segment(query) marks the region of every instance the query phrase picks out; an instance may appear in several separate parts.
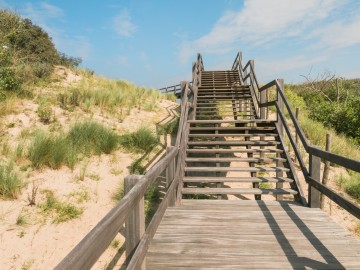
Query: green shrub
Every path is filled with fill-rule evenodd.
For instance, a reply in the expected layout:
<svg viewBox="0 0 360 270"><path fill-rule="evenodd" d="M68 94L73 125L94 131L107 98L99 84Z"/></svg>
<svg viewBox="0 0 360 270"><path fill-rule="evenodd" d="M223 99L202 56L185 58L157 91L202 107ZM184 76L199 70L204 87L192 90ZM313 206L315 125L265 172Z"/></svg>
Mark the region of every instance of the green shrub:
<svg viewBox="0 0 360 270"><path fill-rule="evenodd" d="M0 70L0 90L4 90L11 91L18 90L20 87L20 82L19 82L13 69L9 67L1 67Z"/></svg>
<svg viewBox="0 0 360 270"><path fill-rule="evenodd" d="M123 147L129 151L134 152L145 152L151 149L158 143L158 136L147 127L141 126L137 131L123 135L120 138L120 143Z"/></svg>
<svg viewBox="0 0 360 270"><path fill-rule="evenodd" d="M16 171L14 167L14 163L12 161L8 162L1 162L0 165L0 195L4 197L11 198L17 198L18 194L20 193L21 189L24 185L24 183L17 171Z"/></svg>

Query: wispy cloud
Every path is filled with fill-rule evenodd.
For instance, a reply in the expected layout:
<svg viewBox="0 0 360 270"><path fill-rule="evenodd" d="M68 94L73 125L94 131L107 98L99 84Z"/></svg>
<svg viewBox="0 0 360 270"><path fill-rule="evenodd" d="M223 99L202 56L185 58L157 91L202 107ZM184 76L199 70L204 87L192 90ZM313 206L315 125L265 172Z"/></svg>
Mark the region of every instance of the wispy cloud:
<svg viewBox="0 0 360 270"><path fill-rule="evenodd" d="M137 29L136 25L132 22L132 19L127 9L123 9L114 17L112 21L112 25L113 29L118 36L123 37L131 37Z"/></svg>
<svg viewBox="0 0 360 270"><path fill-rule="evenodd" d="M54 5L49 4L44 2L35 5L31 3L26 3L23 8L20 9L20 13L24 16L31 19L34 23L40 26L52 36L58 35L58 30L51 26L51 22L55 20L59 21L64 19L64 10Z"/></svg>
<svg viewBox="0 0 360 270"><path fill-rule="evenodd" d="M149 72L152 72L153 71L153 67L150 64L147 54L144 52L140 52L139 56L141 61L142 61L144 69Z"/></svg>
<svg viewBox="0 0 360 270"><path fill-rule="evenodd" d="M331 49L336 49L348 47L356 44L360 44L360 14L358 13L353 17L347 18L343 21L339 21L331 23L322 27L320 27L313 32L312 36L318 37L318 41L315 43L314 47Z"/></svg>
<svg viewBox="0 0 360 270"><path fill-rule="evenodd" d="M243 8L238 11L228 11L217 21L209 33L194 40L190 41L184 41L181 46L179 56L181 62L186 62L191 55L198 51L215 54L223 54L234 50L236 45L242 44L261 45L267 44L290 37L295 37L299 36L311 28L317 23L325 19L337 8L341 5L340 1L332 0L305 0L299 1L277 0L245 0Z"/></svg>

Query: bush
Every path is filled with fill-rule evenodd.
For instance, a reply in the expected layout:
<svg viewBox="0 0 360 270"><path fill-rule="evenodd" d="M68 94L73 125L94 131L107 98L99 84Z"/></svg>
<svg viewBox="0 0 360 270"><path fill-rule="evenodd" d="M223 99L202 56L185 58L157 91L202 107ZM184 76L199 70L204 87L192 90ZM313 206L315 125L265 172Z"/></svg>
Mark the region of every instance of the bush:
<svg viewBox="0 0 360 270"><path fill-rule="evenodd" d="M1 67L0 70L0 90L4 90L11 91L18 90L20 87L20 82L16 77L16 75L13 69L9 67Z"/></svg>
<svg viewBox="0 0 360 270"><path fill-rule="evenodd" d="M127 134L121 136L120 139L120 144L126 149L132 152L145 152L151 149L158 143L158 139L156 135L149 128L142 126L137 131Z"/></svg>
<svg viewBox="0 0 360 270"><path fill-rule="evenodd" d="M1 196L15 199L18 195L20 193L21 189L24 185L23 181L14 167L14 163L11 161L9 162L1 162L0 165L0 194Z"/></svg>

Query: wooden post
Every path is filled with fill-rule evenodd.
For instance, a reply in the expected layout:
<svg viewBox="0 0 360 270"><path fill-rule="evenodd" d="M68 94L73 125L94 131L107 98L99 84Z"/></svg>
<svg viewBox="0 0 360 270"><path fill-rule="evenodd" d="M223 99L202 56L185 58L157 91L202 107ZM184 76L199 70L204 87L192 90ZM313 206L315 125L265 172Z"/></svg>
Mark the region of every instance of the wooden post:
<svg viewBox="0 0 360 270"><path fill-rule="evenodd" d="M243 77L242 64L242 53L240 50L239 55L239 62L238 66L240 81L240 85L244 85Z"/></svg>
<svg viewBox="0 0 360 270"><path fill-rule="evenodd" d="M320 182L320 173L321 159L318 157L313 155L309 155L309 168L310 176L315 180ZM309 184L308 193L308 197L309 207L314 208L319 208L320 206L320 192L315 188L310 185Z"/></svg>
<svg viewBox="0 0 360 270"><path fill-rule="evenodd" d="M284 104L282 98L279 98L279 96L281 95L277 94L277 101L279 109L283 114L284 112ZM282 122L278 120L280 118L278 114L277 116L277 121L279 125L279 132L282 137L284 133L284 128ZM277 91L282 91L280 92L284 93L284 80L282 79L277 79L279 86L280 86L278 90L277 88Z"/></svg>
<svg viewBox="0 0 360 270"><path fill-rule="evenodd" d="M326 160L325 159L325 164L324 169L322 181L323 184L326 185L328 180L330 167L330 162ZM331 142L331 136L330 134L326 134L326 143L325 150L329 152L330 152ZM325 198L323 194L321 194L321 208L324 209Z"/></svg>
<svg viewBox="0 0 360 270"><path fill-rule="evenodd" d="M175 175L175 157L169 164L167 168L166 169L166 187L168 190L168 188L174 179ZM170 199L169 202L169 206L174 206L175 204L175 194L172 194ZM176 147L172 146L170 146L166 148L166 154L168 154Z"/></svg>
<svg viewBox="0 0 360 270"><path fill-rule="evenodd" d="M298 144L298 133L296 129L295 130L295 142L297 146ZM295 114L296 120L299 120L299 108L296 108L296 110ZM297 158L295 154L295 163L297 162Z"/></svg>
<svg viewBox="0 0 360 270"><path fill-rule="evenodd" d="M132 213L128 217L125 223L126 250L126 259L128 263L139 242L145 231L145 226L144 203L144 198L142 198L138 205L132 206ZM142 176L140 175L130 175L125 178L124 185L125 191L126 195L138 182ZM145 269L145 264L144 262L141 269Z"/></svg>

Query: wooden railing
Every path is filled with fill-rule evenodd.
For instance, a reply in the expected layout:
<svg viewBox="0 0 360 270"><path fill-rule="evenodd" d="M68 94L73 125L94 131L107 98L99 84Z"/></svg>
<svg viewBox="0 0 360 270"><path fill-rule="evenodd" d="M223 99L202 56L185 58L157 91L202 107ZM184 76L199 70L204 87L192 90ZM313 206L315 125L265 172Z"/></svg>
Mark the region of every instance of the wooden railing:
<svg viewBox="0 0 360 270"><path fill-rule="evenodd" d="M175 85L174 85L158 89L158 91L159 91L163 94L165 94L170 93L175 95L176 96L182 95L181 94L181 85L179 84Z"/></svg>
<svg viewBox="0 0 360 270"><path fill-rule="evenodd" d="M179 204L181 199L181 191L185 162L185 154L187 143L187 137L189 130L188 119L194 119L196 106L196 93L200 80L201 72L203 65L200 54L193 66L193 86L187 82L181 82L181 112L180 121L175 146L169 146L166 151L166 156L157 163L144 175L130 175L125 178L124 186L125 188L125 195L120 201L80 242L56 267L57 270L70 269L90 269L102 254L108 247L125 223L126 252L127 262L127 269L145 269L144 260L150 241L153 237L167 207ZM147 228L145 228L144 201L144 195L148 189L165 170L166 172L166 192L157 210L153 216Z"/></svg>
<svg viewBox="0 0 360 270"><path fill-rule="evenodd" d="M250 59L243 69L241 69L241 53L238 53L233 65L233 70L237 69L241 73L239 78L243 78L243 83L250 86L251 91L256 108L258 108L259 117L266 120L266 108L268 111L270 106L275 106L277 115L277 126L281 137L283 137L285 131L297 159L302 172L308 185L308 203L310 207L320 207L320 192L324 195L349 212L356 217L360 219L360 207L335 191L320 182L320 170L321 160L330 162L337 165L353 171L360 172L360 162L352 159L323 150L314 145L310 145L297 119L294 114L284 93L284 81L281 79L274 80L259 88L259 86L254 69L254 61ZM306 153L309 157L309 168L306 167L305 163L295 139L290 129L289 121L294 128ZM271 101L266 100L271 89L275 89L275 99ZM285 108L289 116L285 117Z"/></svg>

